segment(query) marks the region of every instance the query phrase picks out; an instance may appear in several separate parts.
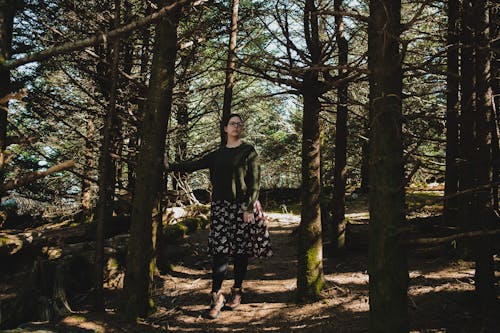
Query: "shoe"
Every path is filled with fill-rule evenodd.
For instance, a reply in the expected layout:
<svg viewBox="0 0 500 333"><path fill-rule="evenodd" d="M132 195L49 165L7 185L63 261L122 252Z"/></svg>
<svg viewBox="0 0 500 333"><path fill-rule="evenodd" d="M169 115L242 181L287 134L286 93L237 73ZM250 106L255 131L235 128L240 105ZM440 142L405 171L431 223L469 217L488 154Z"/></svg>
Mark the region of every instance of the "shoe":
<svg viewBox="0 0 500 333"><path fill-rule="evenodd" d="M241 304L243 293L243 289L241 288L232 288L231 291L231 296L230 301L226 303L226 308L230 310L234 310L235 309Z"/></svg>
<svg viewBox="0 0 500 333"><path fill-rule="evenodd" d="M216 319L220 314L221 311L225 304L226 300L224 296L221 291L217 291L219 292L212 292L212 297L210 307L210 309L208 313L208 317L212 319Z"/></svg>

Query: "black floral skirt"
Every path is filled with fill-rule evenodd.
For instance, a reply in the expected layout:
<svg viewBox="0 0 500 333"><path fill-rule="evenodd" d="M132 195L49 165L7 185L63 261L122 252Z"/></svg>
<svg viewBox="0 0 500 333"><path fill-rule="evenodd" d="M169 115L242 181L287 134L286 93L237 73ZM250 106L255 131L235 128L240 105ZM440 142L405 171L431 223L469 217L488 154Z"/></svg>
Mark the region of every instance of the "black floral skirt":
<svg viewBox="0 0 500 333"><path fill-rule="evenodd" d="M255 222L251 223L244 223L243 218L243 214L242 203L223 201L214 201L211 205L211 218L210 231L208 239L209 252L213 255L218 255L222 254L231 256L245 254L251 257L267 257L272 256L272 250L267 225L265 219L255 211Z"/></svg>

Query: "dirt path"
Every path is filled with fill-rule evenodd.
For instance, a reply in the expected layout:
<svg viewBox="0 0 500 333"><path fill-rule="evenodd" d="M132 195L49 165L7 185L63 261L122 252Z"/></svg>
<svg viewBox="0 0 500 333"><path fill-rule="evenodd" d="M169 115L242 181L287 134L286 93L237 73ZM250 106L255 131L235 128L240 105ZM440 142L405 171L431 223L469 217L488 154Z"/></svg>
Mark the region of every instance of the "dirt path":
<svg viewBox="0 0 500 333"><path fill-rule="evenodd" d="M174 271L157 279L155 287L155 300L159 310L146 320L146 324L173 332L363 332L367 331L369 306L368 293L367 254L363 252L347 253L341 257L324 259L326 287L321 301L299 306L293 302L296 271L296 238L291 234L299 222L299 216L279 214L269 214L269 225L275 254L272 258L251 260L245 286L246 292L243 304L236 311L223 311L219 318L211 320L205 318L210 289L210 260L205 249L206 231L193 234L187 241L185 247L187 254L182 261L175 265ZM486 313L477 312L472 301L474 271L471 263L462 261L456 262L446 258L414 258L409 259L410 271L410 286L409 290L412 332L496 332L500 321L494 313L500 309L497 304ZM226 280L222 288L228 292L233 280ZM227 276L232 278L232 270Z"/></svg>
<svg viewBox="0 0 500 333"><path fill-rule="evenodd" d="M207 230L196 232L188 237L183 244L171 246L169 250L180 258L171 273L155 277L154 298L157 309L154 314L134 324L129 323L117 315L116 292L109 289L107 310L105 314L83 311L67 317L56 324L30 324L12 332L26 332L43 330L47 332L253 332L367 332L369 311L367 262L367 251L348 251L336 257L324 259L325 288L322 300L309 304L298 305L293 302L296 276L296 238L291 233L299 224L299 216L287 214L268 214L274 257L267 259L251 260L245 288L244 304L234 311L223 311L220 317L215 320L205 319L205 312L208 306L211 283L210 268L210 259L206 251ZM461 332L474 333L499 332L500 322L500 307L498 302L483 310L474 303L473 263L454 259L446 256L424 256L409 253L409 274L410 324L411 332ZM497 287L500 279L500 258L495 256ZM232 280L225 280L223 287L227 293L232 285ZM351 214L360 214L351 210Z"/></svg>

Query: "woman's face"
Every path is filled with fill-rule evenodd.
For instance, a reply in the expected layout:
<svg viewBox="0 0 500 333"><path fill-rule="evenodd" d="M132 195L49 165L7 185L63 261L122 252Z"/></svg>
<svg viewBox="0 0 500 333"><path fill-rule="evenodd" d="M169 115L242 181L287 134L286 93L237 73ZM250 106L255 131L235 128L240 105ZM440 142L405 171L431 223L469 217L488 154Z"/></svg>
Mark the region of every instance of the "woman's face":
<svg viewBox="0 0 500 333"><path fill-rule="evenodd" d="M242 133L244 129L244 124L241 118L237 117L238 116L234 116L229 119L229 120L226 126L224 126L224 130L227 134L229 136L235 137L239 137Z"/></svg>

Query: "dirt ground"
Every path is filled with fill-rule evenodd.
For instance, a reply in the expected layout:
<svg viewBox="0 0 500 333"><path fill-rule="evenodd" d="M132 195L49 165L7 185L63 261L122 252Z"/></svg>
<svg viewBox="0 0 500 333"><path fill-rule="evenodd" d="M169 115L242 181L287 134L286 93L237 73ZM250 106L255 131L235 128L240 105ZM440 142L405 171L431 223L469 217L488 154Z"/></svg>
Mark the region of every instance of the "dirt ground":
<svg viewBox="0 0 500 333"><path fill-rule="evenodd" d="M106 315L98 315L91 313L80 313L67 317L59 323L57 332L281 332L367 332L369 310L367 260L367 251L351 251L337 257L325 258L324 265L326 285L322 300L309 304L296 305L293 301L296 271L296 240L292 232L299 222L299 215L267 214L273 244L274 256L267 259L251 260L245 287L244 304L234 311L223 311L219 318L211 321L205 317L210 291L210 261L206 251L206 241L207 231L201 231L191 235L183 246L184 254L171 273L155 277L154 299L158 309L155 313L132 326L119 318L111 304ZM473 263L454 259L448 256L426 256L410 254L409 261L410 282L409 289L411 321L411 332L500 332L500 302L483 311L474 302ZM223 289L228 292L233 282L229 279L224 282ZM496 257L497 273L500 259ZM233 277L230 270L228 277ZM499 279L497 274L497 288Z"/></svg>

